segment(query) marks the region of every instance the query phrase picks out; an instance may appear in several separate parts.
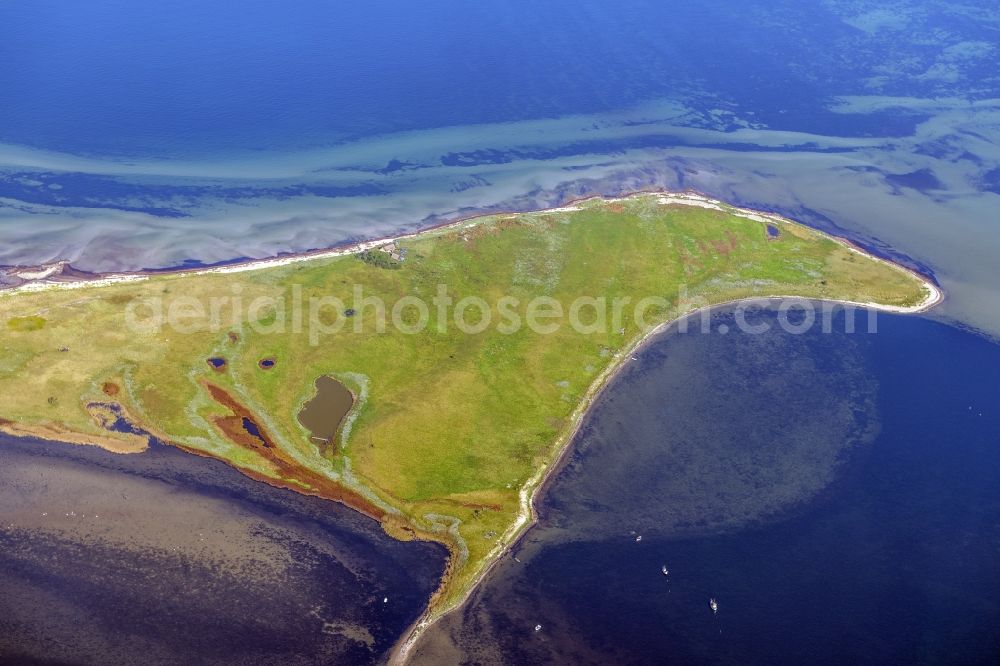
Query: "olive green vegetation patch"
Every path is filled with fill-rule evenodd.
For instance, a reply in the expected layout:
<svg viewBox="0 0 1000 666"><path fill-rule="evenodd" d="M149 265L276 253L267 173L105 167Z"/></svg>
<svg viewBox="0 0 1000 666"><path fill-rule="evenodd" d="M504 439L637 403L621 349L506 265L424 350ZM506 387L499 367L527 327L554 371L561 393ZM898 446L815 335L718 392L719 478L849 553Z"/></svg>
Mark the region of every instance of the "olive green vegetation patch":
<svg viewBox="0 0 1000 666"><path fill-rule="evenodd" d="M44 328L46 322L45 318L38 316L21 316L8 319L7 324L8 329L12 331L23 332L35 331Z"/></svg>

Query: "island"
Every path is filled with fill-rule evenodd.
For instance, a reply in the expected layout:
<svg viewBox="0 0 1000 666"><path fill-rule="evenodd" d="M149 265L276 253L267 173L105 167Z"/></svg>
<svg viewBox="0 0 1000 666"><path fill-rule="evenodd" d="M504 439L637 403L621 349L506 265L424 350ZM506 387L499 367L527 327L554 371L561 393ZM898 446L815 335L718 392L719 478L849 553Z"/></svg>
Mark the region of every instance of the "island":
<svg viewBox="0 0 1000 666"><path fill-rule="evenodd" d="M434 540L450 552L448 569L424 616L397 650L397 659L426 624L455 607L533 521L532 497L567 447L593 399L649 335L693 312L750 298L801 297L901 312L919 312L940 301L941 293L928 279L838 239L776 215L742 209L692 193L647 192L616 199L589 198L558 209L480 216L410 235L335 250L208 268L61 281L49 276L0 293L0 430L13 435L100 446L119 453L140 453L151 439L224 461L262 482L338 501L372 517L396 538Z"/></svg>

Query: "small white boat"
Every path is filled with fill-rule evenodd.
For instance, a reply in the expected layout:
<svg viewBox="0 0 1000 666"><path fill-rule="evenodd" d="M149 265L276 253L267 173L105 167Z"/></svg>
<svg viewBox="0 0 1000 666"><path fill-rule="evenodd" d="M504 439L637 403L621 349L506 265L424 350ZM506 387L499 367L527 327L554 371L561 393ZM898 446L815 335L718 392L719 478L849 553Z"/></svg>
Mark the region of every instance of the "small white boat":
<svg viewBox="0 0 1000 666"><path fill-rule="evenodd" d="M642 541L642 536L640 535L638 535L635 540L637 543Z"/></svg>
<svg viewBox="0 0 1000 666"><path fill-rule="evenodd" d="M718 611L718 604L716 599L714 598L710 598L709 603L709 605L714 615L717 615Z"/></svg>
<svg viewBox="0 0 1000 666"><path fill-rule="evenodd" d="M661 567L661 571L664 576L669 576L669 570L666 564L665 564Z"/></svg>
<svg viewBox="0 0 1000 666"><path fill-rule="evenodd" d="M537 632L541 630L542 629L542 625L540 624L536 624L534 628L534 631Z"/></svg>

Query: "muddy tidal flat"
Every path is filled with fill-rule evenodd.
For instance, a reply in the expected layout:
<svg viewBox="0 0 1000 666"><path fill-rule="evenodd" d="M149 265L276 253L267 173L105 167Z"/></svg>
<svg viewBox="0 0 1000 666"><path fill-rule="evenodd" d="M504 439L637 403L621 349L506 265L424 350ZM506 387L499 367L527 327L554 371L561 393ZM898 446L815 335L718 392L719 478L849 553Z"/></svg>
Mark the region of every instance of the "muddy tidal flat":
<svg viewBox="0 0 1000 666"><path fill-rule="evenodd" d="M156 444L146 453L124 456L89 447L4 437L0 437L0 662L155 664L170 663L260 663L309 664L378 662L423 609L444 571L445 550L433 544L397 541L385 535L377 523L335 503L274 488L248 478L226 465Z"/></svg>

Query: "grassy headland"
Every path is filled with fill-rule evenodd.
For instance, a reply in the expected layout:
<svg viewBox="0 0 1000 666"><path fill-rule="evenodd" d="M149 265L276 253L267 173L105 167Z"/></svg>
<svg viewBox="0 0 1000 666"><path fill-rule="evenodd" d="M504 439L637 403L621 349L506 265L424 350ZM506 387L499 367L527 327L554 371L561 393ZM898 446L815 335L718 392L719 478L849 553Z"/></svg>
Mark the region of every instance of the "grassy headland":
<svg viewBox="0 0 1000 666"><path fill-rule="evenodd" d="M119 451L142 450L143 436L108 428L120 415L160 439L199 454L219 458L264 481L345 502L379 520L395 537L436 539L450 547L452 566L429 612L439 613L460 601L476 579L530 521L530 496L561 452L597 390L652 328L695 308L749 297L798 296L916 310L937 296L919 277L804 226L705 202L646 194L615 201L587 200L569 209L484 217L406 238L404 261L381 255L322 257L252 269L154 275L141 280L0 294L0 430L74 442L94 442ZM331 443L316 442L297 417L323 374L338 378L355 396L353 411ZM476 333L483 315L474 303L465 309L465 332L453 320L457 302L470 295L486 301L492 322ZM387 326L377 331L375 305L357 302L356 291L386 303ZM536 326L528 326L526 303L549 298L535 310ZM445 311L434 300L443 285L454 304ZM636 303L655 296L643 309L645 324L634 319ZM569 326L567 309L578 302L579 326ZM173 325L154 326L157 304ZM563 306L563 318L537 316L554 313L553 302ZM393 325L391 310L408 296ZM613 305L627 300L617 319Z"/></svg>

